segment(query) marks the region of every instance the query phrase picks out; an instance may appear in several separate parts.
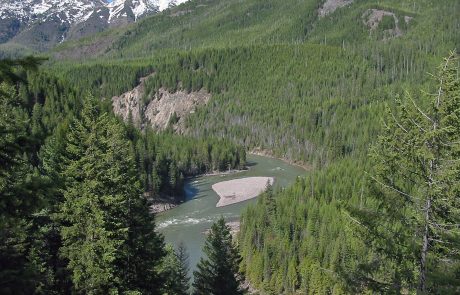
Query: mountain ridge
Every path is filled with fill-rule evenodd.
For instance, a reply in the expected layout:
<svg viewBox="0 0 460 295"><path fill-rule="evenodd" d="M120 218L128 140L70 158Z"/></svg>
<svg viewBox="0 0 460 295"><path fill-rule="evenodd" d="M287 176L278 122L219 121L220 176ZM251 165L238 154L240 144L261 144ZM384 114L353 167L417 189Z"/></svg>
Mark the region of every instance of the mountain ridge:
<svg viewBox="0 0 460 295"><path fill-rule="evenodd" d="M136 21L148 15L156 13L170 7L181 3L186 0L116 0L109 3L102 0L27 0L19 2L12 0L6 0L0 9L0 43L16 44L37 51L46 51L58 44L68 40L76 39L100 32L110 28L122 26Z"/></svg>

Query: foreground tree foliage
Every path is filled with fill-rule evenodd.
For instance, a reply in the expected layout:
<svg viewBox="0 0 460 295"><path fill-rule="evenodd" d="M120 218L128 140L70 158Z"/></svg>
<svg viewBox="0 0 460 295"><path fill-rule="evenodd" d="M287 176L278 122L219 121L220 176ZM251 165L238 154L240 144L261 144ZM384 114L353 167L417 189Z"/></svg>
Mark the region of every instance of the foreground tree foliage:
<svg viewBox="0 0 460 295"><path fill-rule="evenodd" d="M377 143L371 150L371 161L375 165L370 176L373 186L373 194L365 208L357 211L360 221L362 236L376 253L371 264L364 269L370 285L380 290L400 293L403 289L416 290L418 294L436 293L453 294L460 292L460 200L459 196L460 150L460 84L457 60L452 53L443 63L437 77L438 88L434 94L426 95L427 107L421 108L408 93L404 100L399 101L396 110L389 110L382 133ZM392 267L392 272L382 277L382 268Z"/></svg>
<svg viewBox="0 0 460 295"><path fill-rule="evenodd" d="M155 231L153 216L149 214L145 198L143 198L136 172L133 149L125 138L123 126L100 110L98 102L89 96L84 102L81 118L73 122L67 135L64 154L61 158L65 180L65 187L63 192L64 200L56 217L62 225L61 230L63 241L62 255L69 261L68 266L72 273L75 292L89 294L107 294L117 292L129 292L136 291L143 294L157 294L160 283L157 269L163 254L163 239Z"/></svg>
<svg viewBox="0 0 460 295"><path fill-rule="evenodd" d="M25 58L15 59L0 59L0 82L5 82L11 85L20 81L25 83L24 77L17 73L16 69L19 67L23 69L33 71L37 71L39 66L45 59L30 56Z"/></svg>
<svg viewBox="0 0 460 295"><path fill-rule="evenodd" d="M203 250L207 258L201 258L197 266L197 271L194 271L194 294L201 295L209 294L230 295L244 294L244 290L241 288L244 278L239 271L239 264L241 260L237 247L232 240L232 237L229 226L225 225L225 219L221 218L213 224L207 237Z"/></svg>
<svg viewBox="0 0 460 295"><path fill-rule="evenodd" d="M190 284L190 279L188 274L189 270L188 254L184 243L180 243L176 250L172 245L166 245L166 256L162 264L162 273L165 278L165 287L166 293L163 295L185 295L189 294Z"/></svg>
<svg viewBox="0 0 460 295"><path fill-rule="evenodd" d="M218 140L183 138L170 133L156 134L150 131L143 133L124 124L110 113L100 100L87 95L85 99L81 99L83 91L74 89L53 76L42 72L24 71L18 65L33 71L38 64L26 68L26 61L1 62L2 78L0 100L2 111L0 118L0 205L1 215L0 294L90 294L125 293L150 294L175 293L164 282L167 277L160 268L164 254L163 239L155 230L153 217L149 212L149 204L144 196L146 189L153 200L163 194L172 195L178 191L185 177L213 170L224 170L243 167L245 162L245 150L231 143ZM180 262L181 290L188 290L185 252L177 254ZM158 189L154 190L154 182Z"/></svg>
<svg viewBox="0 0 460 295"><path fill-rule="evenodd" d="M33 223L32 213L43 204L47 183L32 164L35 138L29 125L30 121L29 110L17 93L15 83L23 80L23 76L16 72L15 66L20 66L24 69L35 69L39 62L38 60L29 58L24 60L14 61L9 60L0 62L0 197L0 294L22 294L27 293L34 288L40 268L31 257L31 250L34 246Z"/></svg>
<svg viewBox="0 0 460 295"><path fill-rule="evenodd" d="M105 188L103 195L93 194L92 189L114 181L116 167L105 177L90 168L107 168L107 159L99 147L108 145L93 135L91 150L100 155L101 163L92 163L91 154L79 155L81 171L67 171L69 167L61 167L61 157L67 157L68 135L76 120L81 120L82 99L89 90L99 98L105 98L102 109L110 113L110 98L134 87L142 77L156 71L146 82L146 101L159 89L194 91L205 89L213 95L212 100L187 118L186 138L168 133L139 132L127 127L125 140L132 143L137 175L144 191L149 191L152 197L177 194L185 177L205 171L234 169L244 165L242 149L233 144L238 143L248 148L271 150L275 155L295 161L311 162L317 169L287 189L267 194L244 213L239 243L244 260L242 265L253 286L267 294L335 294L367 292L396 293L414 293L420 284L422 253L426 252L426 292L458 293L458 251L449 247L456 244L455 209L450 210L456 191L455 167L439 160L432 190L408 169L420 168L409 161L415 158L427 161L457 156L454 147L437 146L444 152L436 156L436 146L421 148L422 143L446 137L447 131L435 131L408 99L400 112L394 112L395 118L412 136L417 133L412 120L426 130L413 139L398 133L401 126L392 125L398 140L408 140L413 147L401 155L405 160L395 164L396 176L405 171L410 184L401 179L386 179L379 171L390 171L380 153L376 171L367 157L369 144L373 142L380 128L378 119L384 110L385 102L403 89L421 89L431 84L425 74L447 50L460 47L458 1L401 0L357 1L321 19L317 16L318 0L304 1L222 1L188 1L177 15L163 13L132 26L109 49L107 58L98 55L96 61L59 62L38 73L11 72L18 63L3 63L13 75L2 99L0 154L13 161L1 167L1 237L0 294L67 294L83 289L82 280L88 276L93 286L114 282L116 288L129 281L123 290L137 290L134 273L124 281L113 266L118 266L116 255L132 259L114 245L125 243L127 224L116 224L115 218L126 221L126 207L114 201L126 202L126 198ZM373 31L366 25L363 16L369 9L394 13L393 22L389 16ZM399 195L376 181L396 186L411 197L403 204ZM425 96L415 101L432 121L437 117L423 101ZM389 39L386 30L394 28L397 19L402 35ZM80 234L92 238L93 233L98 242L93 245L76 239ZM363 171L372 171L373 187L368 189ZM83 185L81 205L77 200L76 182ZM355 238L356 220L369 227L359 227L363 234ZM83 227L88 212L95 216L87 229ZM425 217L423 211L430 212L428 231L423 226ZM100 247L107 246L109 256L100 258ZM357 207L350 219L343 207ZM82 179L84 175L95 177L101 184ZM98 130L97 134L112 135L117 131ZM136 188L115 185L131 194ZM425 209L427 195L431 200L432 211ZM428 237L427 251L422 251L424 235ZM85 246L82 258L76 255L79 246ZM94 208L87 203L93 198L98 201ZM119 178L130 179L132 174L128 172ZM104 209L119 216L105 216ZM208 140L211 135L227 140ZM109 240L112 233L121 241ZM69 181L62 171L75 178ZM64 208L71 215L62 216Z"/></svg>
<svg viewBox="0 0 460 295"><path fill-rule="evenodd" d="M450 294L459 293L459 231L458 176L458 105L459 97L458 64L456 59L450 59L447 67L441 71L435 95L412 99L408 97L394 111L390 112L378 145L372 149L372 158L345 157L322 169L314 171L287 189L263 194L254 206L249 206L243 214L239 240L245 273L253 286L267 294L296 294L353 294L371 292L395 294L407 292ZM425 291L421 290L421 269L424 252L426 269ZM430 160L436 160L438 164L431 177L435 182L430 190L429 182ZM429 199L431 203L428 224L426 218L426 204ZM428 225L427 248L423 250L426 223ZM437 130L433 130L433 122L437 122ZM371 184L367 180L370 174L372 178ZM374 171L366 176L365 171ZM437 107L438 96L440 103Z"/></svg>

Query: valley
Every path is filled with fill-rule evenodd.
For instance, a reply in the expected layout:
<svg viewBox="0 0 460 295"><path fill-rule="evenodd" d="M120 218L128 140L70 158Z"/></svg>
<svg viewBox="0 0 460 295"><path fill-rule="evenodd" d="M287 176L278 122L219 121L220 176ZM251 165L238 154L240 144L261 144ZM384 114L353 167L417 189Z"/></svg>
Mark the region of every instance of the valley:
<svg viewBox="0 0 460 295"><path fill-rule="evenodd" d="M459 228L460 86L460 1L419 0L206 0L174 1L132 0L108 2L77 0L91 6L66 6L75 1L63 1L62 5L48 5L52 16L56 10L63 22L41 13L25 27L9 26L0 36L8 41L0 46L0 199L0 294L229 294L342 294L458 294L460 290ZM93 15L77 25L62 19L74 10L73 17ZM2 12L0 26L12 20ZM28 12L16 4L11 11ZM14 23L24 21L15 15Z"/></svg>
<svg viewBox="0 0 460 295"><path fill-rule="evenodd" d="M287 187L295 182L296 178L305 174L305 170L288 164L280 160L253 155L249 155L247 159L249 170L228 175L201 176L187 181L184 188L186 197L185 202L177 207L157 215L156 221L159 231L165 235L166 242L172 243L178 245L182 242L187 245L190 257L190 275L196 269L196 265L202 256L202 249L205 239L205 234L210 228L212 224L222 215L229 222L237 222L243 209L250 203L256 202L255 199L222 207L216 207L219 198L215 191L212 190L212 185L219 182L248 177L260 176L275 177L275 188Z"/></svg>

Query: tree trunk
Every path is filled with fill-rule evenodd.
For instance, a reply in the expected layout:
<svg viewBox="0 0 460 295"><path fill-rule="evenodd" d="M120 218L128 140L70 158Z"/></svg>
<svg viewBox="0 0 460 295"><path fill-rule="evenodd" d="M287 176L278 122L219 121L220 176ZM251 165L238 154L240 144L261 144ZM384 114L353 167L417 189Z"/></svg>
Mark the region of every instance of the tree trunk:
<svg viewBox="0 0 460 295"><path fill-rule="evenodd" d="M421 252L420 263L420 276L419 285L418 289L417 294L425 294L426 288L426 271L427 273L426 258L427 254L429 245L429 214L431 206L431 197L428 197L426 202L425 215L425 225L423 237L423 243Z"/></svg>

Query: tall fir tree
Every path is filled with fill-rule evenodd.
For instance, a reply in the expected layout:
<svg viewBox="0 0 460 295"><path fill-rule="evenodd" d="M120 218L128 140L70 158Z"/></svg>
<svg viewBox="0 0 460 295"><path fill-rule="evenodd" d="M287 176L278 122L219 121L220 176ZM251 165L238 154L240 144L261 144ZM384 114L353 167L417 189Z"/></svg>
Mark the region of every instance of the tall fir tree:
<svg viewBox="0 0 460 295"><path fill-rule="evenodd" d="M230 295L245 294L242 285L244 277L239 271L239 266L241 259L237 247L233 242L229 226L227 226L222 216L218 221L213 224L207 237L203 251L208 258L201 258L197 266L198 270L194 272L194 294L199 295L211 294L218 295Z"/></svg>
<svg viewBox="0 0 460 295"><path fill-rule="evenodd" d="M182 242L175 251L172 245L166 245L166 253L167 253L162 265L162 273L165 279L164 295L185 295L189 294L189 290L190 286L188 274L189 269L188 260L188 255L185 246Z"/></svg>
<svg viewBox="0 0 460 295"><path fill-rule="evenodd" d="M6 82L11 85L20 82L26 83L27 82L22 75L18 74L17 69L20 68L25 70L36 71L42 62L47 59L30 56L22 58L14 59L0 59L0 83Z"/></svg>
<svg viewBox="0 0 460 295"><path fill-rule="evenodd" d="M138 292L142 294L160 294L161 280L157 269L163 255L163 237L155 232L153 216L148 212L147 202L143 197L137 177L133 150L129 142L125 140L126 135L122 125L116 120L109 117L107 113L101 111L99 103L90 96L85 99L81 119L74 121L67 135L65 153L62 158L63 174L65 179L64 200L58 218L62 225L61 232L63 240L62 255L69 261L68 267L71 271L74 288L77 293L104 294L123 292Z"/></svg>
<svg viewBox="0 0 460 295"><path fill-rule="evenodd" d="M363 266L361 274L367 285L393 293L400 293L406 290L415 291L419 294L438 292L445 294L454 294L460 291L460 265L459 261L460 245L460 233L458 229L460 222L460 200L459 196L460 178L460 164L458 160L460 155L460 91L459 70L455 55L451 54L442 65L437 76L438 87L435 94L426 96L429 105L424 109L408 94L404 100L398 103L397 111L389 110L383 132L380 136L377 143L371 150L371 160L374 164L374 171L370 175L374 195L361 210L352 210L359 218L359 228L364 238L377 254L371 263ZM382 272L383 268L392 269L391 272Z"/></svg>
<svg viewBox="0 0 460 295"><path fill-rule="evenodd" d="M182 241L178 246L175 252L176 254L177 259L179 263L179 266L177 274L178 276L178 293L182 295L189 294L190 285L189 270L189 255L185 245Z"/></svg>
<svg viewBox="0 0 460 295"><path fill-rule="evenodd" d="M46 192L47 183L39 174L33 163L33 153L35 141L30 128L30 111L21 99L17 90L19 83L23 86L24 80L16 71L18 67L34 70L38 66L38 62L32 58L20 60L0 60L0 107L1 111L0 118L0 294L32 294L40 281L40 266L36 264L31 251L36 235L33 230L33 216L43 203Z"/></svg>

